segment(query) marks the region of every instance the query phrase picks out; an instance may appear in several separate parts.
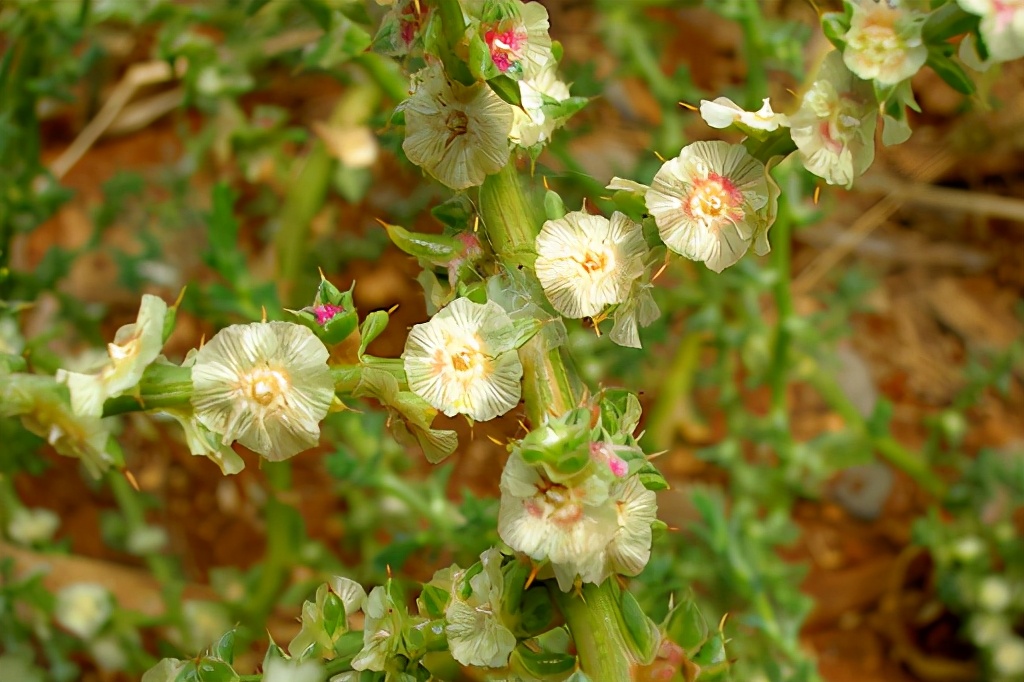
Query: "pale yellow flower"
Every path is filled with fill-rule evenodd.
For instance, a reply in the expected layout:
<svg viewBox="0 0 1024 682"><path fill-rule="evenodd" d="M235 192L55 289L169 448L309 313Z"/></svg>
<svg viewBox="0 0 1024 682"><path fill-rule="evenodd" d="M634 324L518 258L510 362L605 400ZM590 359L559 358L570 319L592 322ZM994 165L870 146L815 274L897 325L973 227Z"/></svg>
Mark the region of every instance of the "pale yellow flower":
<svg viewBox="0 0 1024 682"><path fill-rule="evenodd" d="M866 80L874 80L883 85L894 85L914 75L927 62L928 50L922 39L922 26L928 15L900 7L890 7L887 3L870 0L856 0L852 5L851 25L844 37L846 44L843 53L844 63L855 75Z"/></svg>
<svg viewBox="0 0 1024 682"><path fill-rule="evenodd" d="M570 98L569 86L557 78L557 63L553 61L534 78L519 81L522 108L513 107L513 122L509 137L512 142L522 147L526 148L549 141L552 132L563 122L557 118L549 115L544 110L546 101L561 102Z"/></svg>
<svg viewBox="0 0 1024 682"><path fill-rule="evenodd" d="M511 149L508 137L512 124L512 107L497 96L486 84L480 83L468 86L448 81L441 67L434 64L415 75L416 92L401 105L405 115L406 133L403 148L408 158L448 187L458 190L482 184L486 176L497 172L508 162Z"/></svg>
<svg viewBox="0 0 1024 682"><path fill-rule="evenodd" d="M79 415L99 417L102 413L104 403L108 398L116 397L136 386L140 380L147 366L157 358L163 345L163 331L167 310L167 304L158 297L146 294L142 298L139 314L135 323L121 327L117 332L113 343L107 345L110 361L97 374L88 374L59 370L56 375L58 380L67 384L70 394L72 407Z"/></svg>
<svg viewBox="0 0 1024 682"><path fill-rule="evenodd" d="M863 174L874 160L874 136L878 113L875 98L871 84L856 77L845 65L841 53L832 50L824 60L811 87L804 95L800 109L790 117L791 135L806 169L834 185L852 186L854 179Z"/></svg>
<svg viewBox="0 0 1024 682"><path fill-rule="evenodd" d="M762 256L768 249L767 240L762 238L775 215L774 197L770 189L765 166L749 154L744 147L719 141L693 143L685 147L677 157L663 164L645 195L645 202L658 227L662 239L671 250L693 260L702 261L717 273L738 261L753 243L757 254Z"/></svg>
<svg viewBox="0 0 1024 682"><path fill-rule="evenodd" d="M545 222L536 240L537 257L535 271L552 306L560 313L570 318L594 316L608 306L622 302L627 298L633 284L641 275L648 250L640 226L621 213L615 212L610 219L582 212L572 212L559 219Z"/></svg>
<svg viewBox="0 0 1024 682"><path fill-rule="evenodd" d="M478 304L460 297L435 314L429 322L415 325L408 336L403 357L409 388L432 406L450 416L461 413L477 421L485 421L507 412L516 406L520 400L523 369L516 350L496 348L493 342L498 335L512 326L512 320L497 303Z"/></svg>
<svg viewBox="0 0 1024 682"><path fill-rule="evenodd" d="M966 12L980 16L981 20L979 29L989 54L989 60L993 62L1002 62L1024 57L1024 0L956 0Z"/></svg>
<svg viewBox="0 0 1024 682"><path fill-rule="evenodd" d="M757 112L750 112L745 110L728 98L720 97L712 101L700 100L700 115L709 126L718 129L723 129L737 123L755 130L773 131L788 124L788 118L783 114L775 113L772 109L768 98L764 98L762 107Z"/></svg>
<svg viewBox="0 0 1024 682"><path fill-rule="evenodd" d="M222 330L197 352L192 374L194 391L192 401L196 419L209 430L219 435L224 446L236 441L272 461L284 460L319 443L319 422L326 416L334 396L334 383L327 362L329 352L310 329L299 325L276 321L228 327Z"/></svg>

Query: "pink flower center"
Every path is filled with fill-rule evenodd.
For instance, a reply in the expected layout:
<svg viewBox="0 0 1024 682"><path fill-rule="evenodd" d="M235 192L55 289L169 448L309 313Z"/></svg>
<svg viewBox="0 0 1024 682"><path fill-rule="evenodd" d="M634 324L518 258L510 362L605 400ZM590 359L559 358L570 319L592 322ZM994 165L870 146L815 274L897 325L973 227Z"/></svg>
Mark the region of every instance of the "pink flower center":
<svg viewBox="0 0 1024 682"><path fill-rule="evenodd" d="M340 313L344 312L344 307L327 303L313 307L313 312L316 318L318 324L323 325L331 320Z"/></svg>
<svg viewBox="0 0 1024 682"><path fill-rule="evenodd" d="M706 178L698 178L693 181L691 191L684 204L684 211L691 217L708 222L716 221L720 219L738 220L742 218L743 212L740 207L743 201L742 194L731 179L711 171Z"/></svg>
<svg viewBox="0 0 1024 682"><path fill-rule="evenodd" d="M498 24L486 31L484 38L490 50L491 56L494 63L503 74L520 61L527 42L527 35L525 31L512 28L501 31Z"/></svg>

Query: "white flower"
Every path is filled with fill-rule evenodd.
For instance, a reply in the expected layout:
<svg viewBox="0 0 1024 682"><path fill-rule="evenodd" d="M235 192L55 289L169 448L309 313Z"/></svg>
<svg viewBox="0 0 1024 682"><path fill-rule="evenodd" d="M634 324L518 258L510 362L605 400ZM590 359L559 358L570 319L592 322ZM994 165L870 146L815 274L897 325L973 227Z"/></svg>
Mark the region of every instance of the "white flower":
<svg viewBox="0 0 1024 682"><path fill-rule="evenodd" d="M483 13L496 15L482 17L479 31L490 52L492 61L501 73L516 78L532 78L545 69L554 60L549 34L549 19L547 9L539 2L522 3L517 0L506 3L483 4ZM512 12L513 16L497 16L505 13L497 7L501 4L515 7L519 12ZM491 13L488 9L497 10Z"/></svg>
<svg viewBox="0 0 1024 682"><path fill-rule="evenodd" d="M63 588L57 593L54 614L56 620L64 628L82 639L89 639L96 635L109 619L113 611L113 600L107 589L97 584L87 583L76 583Z"/></svg>
<svg viewBox="0 0 1024 682"><path fill-rule="evenodd" d="M615 500L618 528L607 548L608 572L632 576L638 575L646 565L650 557L651 547L653 537L651 525L656 520L657 508L655 492L645 489L637 476L628 478L616 491Z"/></svg>
<svg viewBox="0 0 1024 682"><path fill-rule="evenodd" d="M997 62L1010 61L1024 56L1024 0L956 0L965 11L981 17L980 32L989 54L989 60Z"/></svg>
<svg viewBox="0 0 1024 682"><path fill-rule="evenodd" d="M334 396L333 380L327 361L329 354L321 341L306 327L284 321L233 326L223 329L198 351L192 372L193 388L192 403L196 418L202 425L221 436L221 442L226 445L236 441L272 461L283 460L316 445L319 440L319 423L326 415Z"/></svg>
<svg viewBox="0 0 1024 682"><path fill-rule="evenodd" d="M993 575L985 577L980 583L978 590L978 603L983 610L991 612L1001 612L1010 604L1012 597L1010 586L1004 578Z"/></svg>
<svg viewBox="0 0 1024 682"><path fill-rule="evenodd" d="M553 61L536 76L519 82L522 108L516 107L512 109L513 119L509 138L513 143L525 148L549 141L552 132L563 122L557 118L550 116L544 110L545 104L551 101L558 103L570 98L569 86L557 78L557 64Z"/></svg>
<svg viewBox="0 0 1024 682"><path fill-rule="evenodd" d="M165 529L161 527L152 525L143 525L132 530L128 535L126 539L126 549L130 552L136 555L146 555L160 550L168 543L168 535Z"/></svg>
<svg viewBox="0 0 1024 682"><path fill-rule="evenodd" d="M471 595L463 600L460 594L464 581L465 571L457 571L453 577L452 598L444 613L447 623L445 630L452 656L460 663L468 666L505 667L516 644L516 638L501 620L501 614L504 583L501 568L502 559L499 551L492 548L481 554L483 571L470 578Z"/></svg>
<svg viewBox="0 0 1024 682"><path fill-rule="evenodd" d="M712 128L723 129L737 123L752 129L768 131L772 131L788 125L788 118L783 114L775 113L772 109L768 98L764 98L762 107L756 112L748 112L726 97L719 97L712 101L700 100L700 114L704 121Z"/></svg>
<svg viewBox="0 0 1024 682"><path fill-rule="evenodd" d="M495 348L494 341L499 333L511 327L513 321L497 303L478 304L461 297L439 311L429 322L415 325L408 336L403 357L409 388L432 406L450 416L460 413L478 421L485 421L507 412L518 404L521 394L522 365L515 350Z"/></svg>
<svg viewBox="0 0 1024 682"><path fill-rule="evenodd" d="M53 536L60 524L60 518L55 512L44 508L30 508L18 507L13 513L8 523L7 530L9 536L13 541L26 546L48 542Z"/></svg>
<svg viewBox="0 0 1024 682"><path fill-rule="evenodd" d="M1024 675L1024 639L1011 635L995 646L992 655L992 664L996 671L1007 679L1020 679L1019 675Z"/></svg>
<svg viewBox="0 0 1024 682"><path fill-rule="evenodd" d="M106 635L91 641L88 648L90 654L100 668L108 671L123 670L128 666L128 658L123 646L116 636Z"/></svg>
<svg viewBox="0 0 1024 682"><path fill-rule="evenodd" d="M323 678L323 668L319 661L309 660L300 662L278 658L270 658L263 674L263 682L321 682Z"/></svg>
<svg viewBox="0 0 1024 682"><path fill-rule="evenodd" d="M402 614L396 607L386 589L378 585L369 593L364 606L363 647L352 661L352 667L356 670L364 670L383 671L389 658L401 644L402 622Z"/></svg>
<svg viewBox="0 0 1024 682"><path fill-rule="evenodd" d="M96 374L85 374L63 370L57 372L57 379L67 384L71 397L71 405L75 412L81 415L98 417L102 414L104 402L109 398L118 396L137 385L145 370L157 357L163 344L163 331L167 310L167 304L158 297L146 294L142 299L136 323L121 327L117 332L113 343L107 345L111 361Z"/></svg>
<svg viewBox="0 0 1024 682"><path fill-rule="evenodd" d="M870 83L859 79L846 68L839 51L832 51L825 59L811 87L804 95L800 109L790 117L791 135L806 168L831 184L849 187L872 163L874 156L874 138L877 115L875 97Z"/></svg>
<svg viewBox="0 0 1024 682"><path fill-rule="evenodd" d="M486 84L480 83L470 86L449 82L440 66L434 65L420 71L413 79L417 83L415 93L401 105L405 113L406 133L403 148L409 159L450 188L458 190L482 184L486 176L497 172L508 162L511 149L508 138L512 123L512 106L501 100Z"/></svg>
<svg viewBox="0 0 1024 682"><path fill-rule="evenodd" d="M928 50L922 39L922 26L928 15L899 7L890 7L887 3L870 0L854 0L850 28L844 37L846 44L843 53L844 62L851 72L864 80L874 80L883 85L894 85L914 75L927 62Z"/></svg>
<svg viewBox="0 0 1024 682"><path fill-rule="evenodd" d="M688 258L705 262L710 269L719 272L738 261L753 242L755 253L762 255L769 250L765 233L774 219L776 204L764 165L749 155L742 146L719 141L693 143L683 148L679 156L666 162L656 174L650 188L645 195L645 202L659 229L662 239L671 250Z"/></svg>
<svg viewBox="0 0 1024 682"><path fill-rule="evenodd" d="M627 347L640 348L639 327L651 324L660 316L660 310L651 293L653 286L649 283L638 280L633 285L625 301L618 306L613 314L614 322L609 338L616 344Z"/></svg>
<svg viewBox="0 0 1024 682"><path fill-rule="evenodd" d="M571 318L594 316L606 307L625 300L633 284L642 274L647 250L640 225L616 211L610 219L582 212L572 212L559 219L545 222L536 240L537 257L535 271L550 302L559 313Z"/></svg>

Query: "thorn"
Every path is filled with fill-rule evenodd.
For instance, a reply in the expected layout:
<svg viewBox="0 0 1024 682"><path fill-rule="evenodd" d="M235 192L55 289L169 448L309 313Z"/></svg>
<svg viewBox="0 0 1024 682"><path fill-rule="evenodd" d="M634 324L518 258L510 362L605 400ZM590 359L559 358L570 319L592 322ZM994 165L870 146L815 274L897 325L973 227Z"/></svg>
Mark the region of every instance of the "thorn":
<svg viewBox="0 0 1024 682"><path fill-rule="evenodd" d="M386 229L389 227L389 224L379 218L374 218L374 220L380 224L380 225Z"/></svg>
<svg viewBox="0 0 1024 682"><path fill-rule="evenodd" d="M659 457L667 453L669 450L663 450L649 454L644 457L649 461L650 461Z"/></svg>
<svg viewBox="0 0 1024 682"><path fill-rule="evenodd" d="M488 434L486 437L492 442L496 444L497 445L502 446L506 445L503 442L496 438Z"/></svg>
<svg viewBox="0 0 1024 682"><path fill-rule="evenodd" d="M386 564L386 572L389 582L392 578L392 572L390 564Z"/></svg>
<svg viewBox="0 0 1024 682"><path fill-rule="evenodd" d="M394 311L398 309L401 303L397 303L389 309L387 311L388 315L391 315Z"/></svg>
<svg viewBox="0 0 1024 682"><path fill-rule="evenodd" d="M587 211L587 202L586 198L583 198L581 208L582 213Z"/></svg>
<svg viewBox="0 0 1024 682"><path fill-rule="evenodd" d="M550 191L550 185L549 187L547 176L543 176L542 178L542 182L544 187L547 191Z"/></svg>
<svg viewBox="0 0 1024 682"><path fill-rule="evenodd" d="M179 307L184 297L185 293L187 289L187 285L182 287L175 302L172 307L176 309Z"/></svg>
<svg viewBox="0 0 1024 682"><path fill-rule="evenodd" d="M539 571L539 566L536 564L531 562L531 570L526 581L524 585L524 591L530 587L535 579Z"/></svg>
<svg viewBox="0 0 1024 682"><path fill-rule="evenodd" d="M479 214L474 215L474 223L473 232L477 234L479 226L480 219Z"/></svg>
<svg viewBox="0 0 1024 682"><path fill-rule="evenodd" d="M129 484L133 487L136 492L141 492L139 485L135 477L130 470L124 468L123 473Z"/></svg>
<svg viewBox="0 0 1024 682"><path fill-rule="evenodd" d="M267 321L267 315L265 306L261 306L261 321L264 323L268 322Z"/></svg>
<svg viewBox="0 0 1024 682"><path fill-rule="evenodd" d="M318 266L318 271L320 275L322 281L325 281L326 279L325 275L321 267Z"/></svg>
<svg viewBox="0 0 1024 682"><path fill-rule="evenodd" d="M204 345L205 343L205 332L201 337L199 345L200 350Z"/></svg>
<svg viewBox="0 0 1024 682"><path fill-rule="evenodd" d="M719 624L719 631L722 632L724 631L724 627L729 615L727 611L722 617Z"/></svg>
<svg viewBox="0 0 1024 682"><path fill-rule="evenodd" d="M664 262L657 271L651 278L651 282L653 282L661 276L666 269L668 265L668 256L666 253L666 258Z"/></svg>
<svg viewBox="0 0 1024 682"><path fill-rule="evenodd" d="M678 102L678 105L688 110L693 111L699 111L699 108L685 102Z"/></svg>
<svg viewBox="0 0 1024 682"><path fill-rule="evenodd" d="M816 207L818 205L821 191L821 185L816 185L813 196L813 203Z"/></svg>
<svg viewBox="0 0 1024 682"><path fill-rule="evenodd" d="M663 163L667 162L666 161L666 160L659 152L655 151L654 150L654 155Z"/></svg>
<svg viewBox="0 0 1024 682"><path fill-rule="evenodd" d="M677 526L666 526L666 530L670 531L671 532L677 532L681 529Z"/></svg>
<svg viewBox="0 0 1024 682"><path fill-rule="evenodd" d="M798 93L792 89L786 88L786 92L787 92L792 95L796 98L800 97Z"/></svg>

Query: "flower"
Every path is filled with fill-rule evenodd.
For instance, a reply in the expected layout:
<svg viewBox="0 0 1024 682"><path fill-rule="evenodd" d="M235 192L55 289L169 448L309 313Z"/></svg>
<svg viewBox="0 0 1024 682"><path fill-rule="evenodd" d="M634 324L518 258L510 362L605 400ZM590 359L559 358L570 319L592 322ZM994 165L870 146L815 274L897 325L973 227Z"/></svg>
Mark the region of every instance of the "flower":
<svg viewBox="0 0 1024 682"><path fill-rule="evenodd" d="M43 438L61 455L80 459L92 476L97 477L117 461L107 448L110 438L109 421L76 413L58 390L59 386L52 377L24 374L4 376L0 384L0 417L11 416L20 416L24 427L29 431Z"/></svg>
<svg viewBox="0 0 1024 682"><path fill-rule="evenodd" d="M777 198L773 191L764 165L749 155L742 146L719 141L693 143L683 148L679 156L664 163L645 194L645 202L658 227L662 239L671 250L688 258L705 262L710 269L719 272L738 261L753 242L756 254L762 255L769 250L765 235L774 218ZM614 179L610 189L632 189L643 186Z"/></svg>
<svg viewBox="0 0 1024 682"><path fill-rule="evenodd" d="M65 629L83 639L89 639L96 635L111 617L113 610L113 600L108 590L100 585L91 583L76 583L63 588L57 593L54 614L56 620Z"/></svg>
<svg viewBox="0 0 1024 682"><path fill-rule="evenodd" d="M348 631L347 618L363 608L367 597L365 592L359 584L347 578L336 576L327 583L321 584L317 590L314 601L304 601L301 617L302 627L300 631L292 640L288 646L288 651L293 657L300 658L313 651L317 657L323 651L332 651L337 640Z"/></svg>
<svg viewBox="0 0 1024 682"><path fill-rule="evenodd" d="M395 603L387 588L383 586L377 586L368 595L363 609L365 616L363 630L364 645L360 652L356 655L351 664L353 669L360 670L384 671L388 659L403 647L402 640L403 623L405 618L404 609Z"/></svg>
<svg viewBox="0 0 1024 682"><path fill-rule="evenodd" d="M550 302L559 313L571 318L589 317L597 314L607 306L622 302L628 294L633 283L643 272L643 262L648 250L640 226L621 213L615 212L610 219L581 212L572 212L559 219L545 222L536 240L537 257L535 271Z"/></svg>
<svg viewBox="0 0 1024 682"><path fill-rule="evenodd" d="M851 72L864 80L874 80L883 85L894 85L914 75L927 62L928 50L922 39L922 26L928 15L899 7L890 7L887 3L868 0L853 0L850 27L844 37L846 44L843 51L844 62Z"/></svg>
<svg viewBox="0 0 1024 682"><path fill-rule="evenodd" d="M979 30L989 55L989 60L1000 62L1024 57L1024 0L956 0L963 10L981 17Z"/></svg>
<svg viewBox="0 0 1024 682"><path fill-rule="evenodd" d="M551 40L548 34L549 20L547 9L539 2L522 3L517 0L484 0L480 12L479 32L490 54L493 63L500 73L517 79L534 77L554 60Z"/></svg>
<svg viewBox="0 0 1024 682"><path fill-rule="evenodd" d="M832 51L826 56L810 89L804 94L800 109L790 117L791 135L806 168L831 184L849 187L872 163L874 156L874 137L877 115L875 97L870 83L859 79L850 72L838 51Z"/></svg>
<svg viewBox="0 0 1024 682"><path fill-rule="evenodd" d="M788 126L788 118L783 114L778 114L773 111L768 98L764 98L762 107L756 112L748 112L726 97L719 97L712 101L700 100L700 115L711 128L723 129L737 123L755 130L774 131L780 127Z"/></svg>
<svg viewBox="0 0 1024 682"><path fill-rule="evenodd" d="M321 682L324 678L323 667L320 662L315 660L295 661L278 658L270 658L267 662L263 677L263 682Z"/></svg>
<svg viewBox="0 0 1024 682"><path fill-rule="evenodd" d="M651 324L660 316L660 311L650 291L654 288L650 283L637 280L633 285L625 301L618 306L613 314L614 322L609 338L616 344L627 347L640 348L639 327Z"/></svg>
<svg viewBox="0 0 1024 682"><path fill-rule="evenodd" d="M522 366L515 350L502 350L493 344L499 333L512 327L512 321L504 310L496 303L479 304L460 297L441 310L428 322L414 326L407 339L405 350L402 356L410 390L435 408L450 416L460 413L478 421L485 421L507 412L518 404L521 394Z"/></svg>
<svg viewBox="0 0 1024 682"><path fill-rule="evenodd" d="M196 419L209 430L220 435L223 446L236 441L273 461L286 459L317 444L319 440L319 422L326 416L334 396L334 383L327 362L329 352L309 329L300 325L276 322L229 326L222 330L197 352L192 372L193 388L192 404Z"/></svg>
<svg viewBox="0 0 1024 682"><path fill-rule="evenodd" d="M657 507L655 493L645 488L637 477L633 476L616 489L614 496L617 519L617 530L606 548L607 572L635 576L641 572L649 560L653 535L651 526L656 521Z"/></svg>
<svg viewBox="0 0 1024 682"><path fill-rule="evenodd" d="M501 620L502 602L504 587L500 551L492 548L481 554L483 570L468 580L472 592L464 599L461 594L465 581L466 571L456 571L453 577L452 598L445 611L447 623L445 630L452 656L460 663L468 666L505 667L517 642L516 638Z"/></svg>
<svg viewBox="0 0 1024 682"><path fill-rule="evenodd" d="M512 125L512 107L503 101L484 83L466 86L448 81L439 65L433 65L419 72L413 79L417 84L414 94L400 106L405 111L406 133L403 148L409 159L450 188L458 190L481 184L487 175L497 172L508 162L510 151L508 136Z"/></svg>
<svg viewBox="0 0 1024 682"><path fill-rule="evenodd" d="M68 385L72 407L76 413L85 416L99 417L102 413L104 403L108 398L115 397L136 386L142 377L145 368L157 358L163 344L164 323L167 312L167 304L158 297L146 294L142 299L136 323L121 327L117 332L113 343L107 345L110 362L96 374L85 374L63 370L58 370L57 379Z"/></svg>
<svg viewBox="0 0 1024 682"><path fill-rule="evenodd" d="M44 508L31 508L18 507L11 515L7 527L8 536L15 542L27 546L48 542L53 536L60 524L60 518L55 512Z"/></svg>
<svg viewBox="0 0 1024 682"><path fill-rule="evenodd" d="M513 119L509 138L514 144L527 148L548 141L553 131L565 121L566 116L554 116L545 110L546 105L557 104L569 99L570 93L568 85L558 79L555 61L553 61L533 78L521 80L519 84L522 108L516 107L512 109Z"/></svg>

